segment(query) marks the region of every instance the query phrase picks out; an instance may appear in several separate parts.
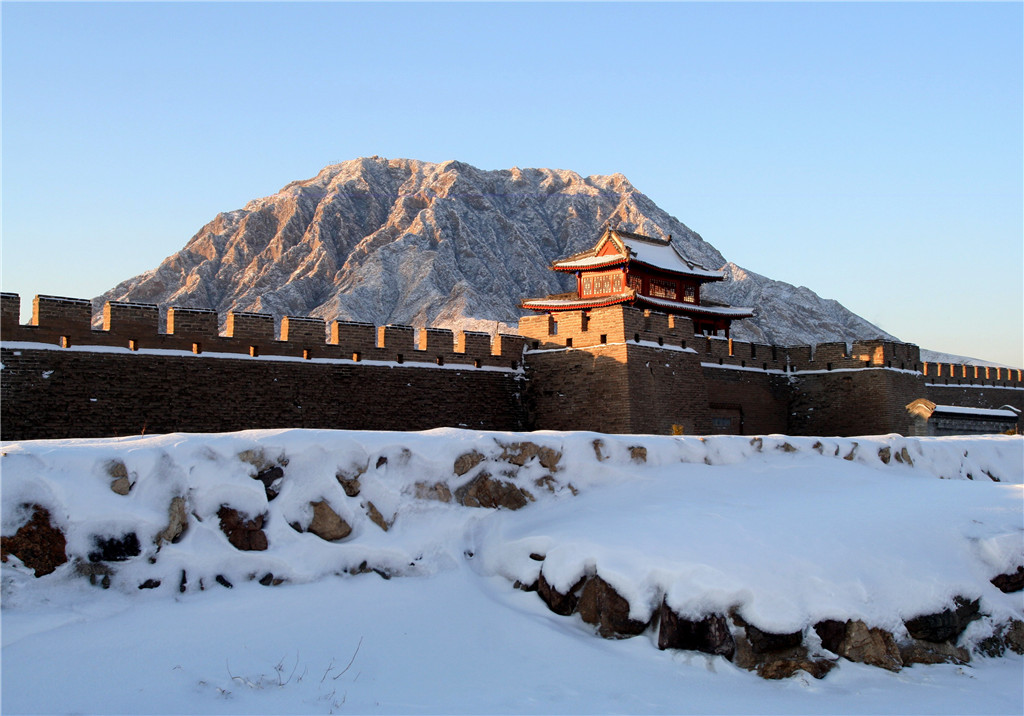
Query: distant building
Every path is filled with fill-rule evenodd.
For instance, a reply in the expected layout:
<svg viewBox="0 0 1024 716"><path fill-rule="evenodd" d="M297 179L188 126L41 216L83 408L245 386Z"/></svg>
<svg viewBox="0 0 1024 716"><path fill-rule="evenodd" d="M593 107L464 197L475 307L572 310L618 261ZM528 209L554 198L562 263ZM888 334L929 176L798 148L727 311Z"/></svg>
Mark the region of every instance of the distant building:
<svg viewBox="0 0 1024 716"><path fill-rule="evenodd" d="M905 407L913 418L910 435L919 436L934 436L980 434L999 434L1016 430L1020 411L1007 405L999 409L992 409L946 405L938 405L926 399L917 399Z"/></svg>
<svg viewBox="0 0 1024 716"><path fill-rule="evenodd" d="M697 334L729 336L730 321L751 317L754 310L701 300L701 286L706 283L724 280L722 271L710 270L686 258L668 239L655 238L608 227L592 249L553 262L552 270L575 273L577 281L576 292L523 300L522 308L542 313L587 310L621 304L690 318Z"/></svg>

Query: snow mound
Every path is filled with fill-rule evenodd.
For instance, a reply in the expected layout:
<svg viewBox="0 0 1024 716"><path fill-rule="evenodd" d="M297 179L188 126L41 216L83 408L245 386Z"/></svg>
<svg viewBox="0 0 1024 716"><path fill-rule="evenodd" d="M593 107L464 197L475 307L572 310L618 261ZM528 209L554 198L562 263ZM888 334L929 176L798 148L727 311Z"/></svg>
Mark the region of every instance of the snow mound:
<svg viewBox="0 0 1024 716"><path fill-rule="evenodd" d="M735 610L762 628L785 633L824 619L859 619L891 630L913 615L943 610L957 596L982 600L983 609L997 617L1021 617L1020 595L1003 594L988 581L1024 563L1021 521L1022 441L1021 437L905 438L896 435L856 438L607 436L593 433L490 433L445 429L416 434L296 430L10 443L3 445L3 535L10 538L42 506L66 539L67 562L38 580L13 556L4 568L3 593L5 608L33 599L50 585L101 573L114 588L133 593L142 585L170 594L248 581L306 583L332 576L374 571L383 576L429 576L470 558L480 572L531 585L543 571L548 584L564 592L584 575L597 573L630 602L631 617L645 622L662 599L683 616ZM226 530L225 507L265 535L265 549L239 549ZM351 531L330 541L316 534L312 521L324 504ZM170 533L175 500L184 504L184 531ZM128 554L103 555L103 546L129 544Z"/></svg>

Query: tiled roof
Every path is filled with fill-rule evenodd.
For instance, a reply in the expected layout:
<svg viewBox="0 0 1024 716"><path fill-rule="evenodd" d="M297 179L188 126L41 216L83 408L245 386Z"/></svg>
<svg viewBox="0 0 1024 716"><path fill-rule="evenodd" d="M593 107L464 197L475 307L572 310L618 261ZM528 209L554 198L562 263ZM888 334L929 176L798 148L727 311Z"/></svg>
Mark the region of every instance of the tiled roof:
<svg viewBox="0 0 1024 716"><path fill-rule="evenodd" d="M734 319L741 319L753 316L753 309L745 307L719 306L713 305L699 305L648 296L636 295L637 303L646 303L659 308L668 308L686 314L702 315Z"/></svg>
<svg viewBox="0 0 1024 716"><path fill-rule="evenodd" d="M521 302L522 307L531 310L543 311L548 310L580 310L613 305L630 301L634 297L634 292L629 291L609 296L593 297L584 299L578 298L550 297L534 299L526 299Z"/></svg>

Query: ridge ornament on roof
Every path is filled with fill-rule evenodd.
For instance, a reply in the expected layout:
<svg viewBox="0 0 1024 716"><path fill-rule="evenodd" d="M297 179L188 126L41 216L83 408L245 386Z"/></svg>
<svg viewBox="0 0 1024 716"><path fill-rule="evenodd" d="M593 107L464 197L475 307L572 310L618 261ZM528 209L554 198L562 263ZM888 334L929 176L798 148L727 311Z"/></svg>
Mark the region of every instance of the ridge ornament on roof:
<svg viewBox="0 0 1024 716"><path fill-rule="evenodd" d="M617 304L649 306L662 312L689 317L693 321L696 332L729 334L730 321L751 317L754 311L749 308L701 304L700 286L705 283L724 280L724 272L709 269L689 259L672 243L671 238L657 238L622 230L609 224L594 246L587 250L553 262L551 270L574 273L577 278L577 290L572 293L522 300L521 307L538 312L584 310Z"/></svg>

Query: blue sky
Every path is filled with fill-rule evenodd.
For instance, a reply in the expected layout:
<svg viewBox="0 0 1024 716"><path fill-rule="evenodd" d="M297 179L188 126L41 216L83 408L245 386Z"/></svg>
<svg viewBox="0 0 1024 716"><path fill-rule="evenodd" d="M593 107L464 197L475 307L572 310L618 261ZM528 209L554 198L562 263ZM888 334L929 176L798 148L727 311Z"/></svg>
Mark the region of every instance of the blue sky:
<svg viewBox="0 0 1024 716"><path fill-rule="evenodd" d="M458 159L484 169L554 167L590 174L623 173L640 190L746 269L814 289L900 337L925 347L1022 366L1024 357L1024 4L745 3L561 4L163 3L59 4L2 3L2 288L20 293L25 308L36 293L92 297L130 276L155 267L213 217L339 161L372 154L436 161Z"/></svg>

